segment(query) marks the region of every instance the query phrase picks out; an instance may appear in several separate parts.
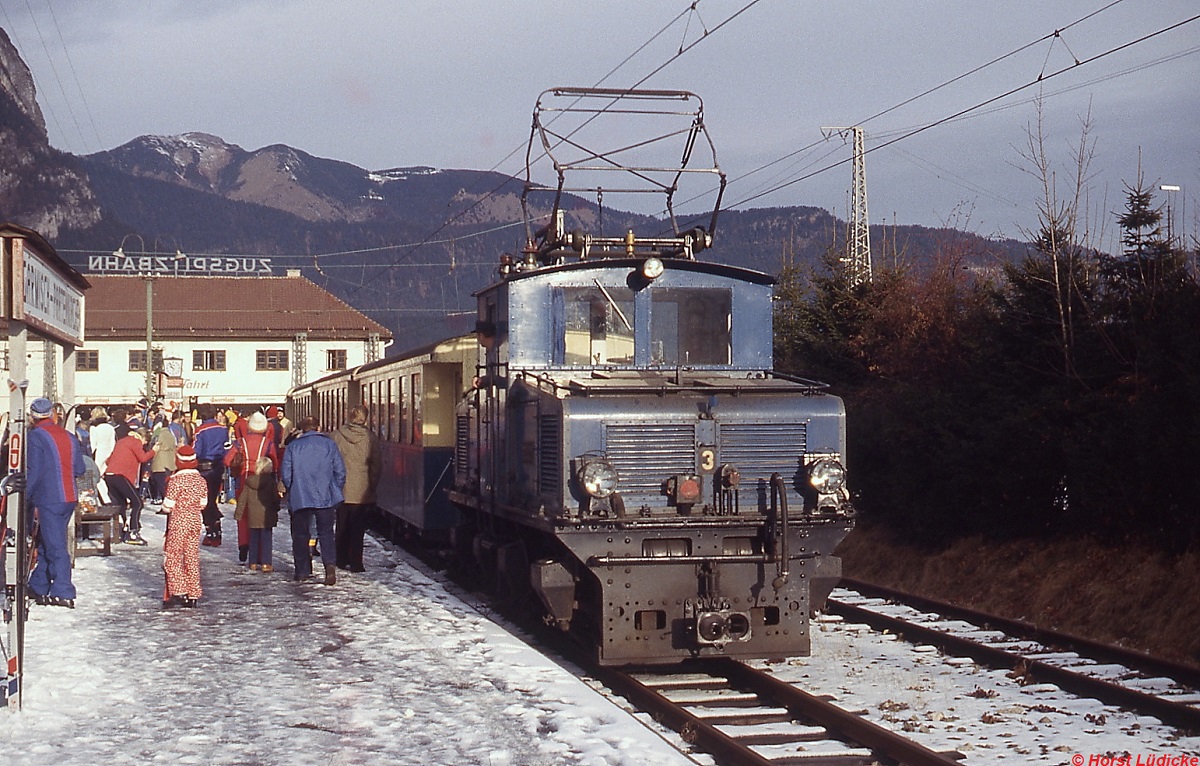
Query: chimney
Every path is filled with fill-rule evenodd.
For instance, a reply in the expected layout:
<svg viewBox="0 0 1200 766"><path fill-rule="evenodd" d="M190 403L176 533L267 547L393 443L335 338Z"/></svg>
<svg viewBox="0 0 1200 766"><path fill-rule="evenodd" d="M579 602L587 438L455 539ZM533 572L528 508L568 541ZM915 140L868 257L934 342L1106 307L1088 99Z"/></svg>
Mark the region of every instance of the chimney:
<svg viewBox="0 0 1200 766"><path fill-rule="evenodd" d="M286 276L294 278L301 276L301 270L297 268L288 268L286 271Z"/></svg>

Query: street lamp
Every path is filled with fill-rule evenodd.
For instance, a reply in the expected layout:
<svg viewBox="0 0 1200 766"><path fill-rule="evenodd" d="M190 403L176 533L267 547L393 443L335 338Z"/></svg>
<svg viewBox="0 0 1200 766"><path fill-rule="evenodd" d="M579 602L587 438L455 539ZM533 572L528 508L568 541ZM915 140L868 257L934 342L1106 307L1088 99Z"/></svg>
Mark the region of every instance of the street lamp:
<svg viewBox="0 0 1200 766"><path fill-rule="evenodd" d="M153 270L149 269L140 275L146 280L145 300L146 304L146 357L145 361L146 371L145 396L148 402L152 402L154 397L153 347L153 321L152 317L153 307ZM126 240L131 236L137 237L141 245L141 255L140 264L145 262L145 245L144 240L140 234L132 233L126 235L113 255L119 258L125 258L123 247Z"/></svg>
<svg viewBox="0 0 1200 766"><path fill-rule="evenodd" d="M144 271L139 271L139 276L146 281L145 299L146 309L146 370L145 397L150 404L157 398L155 371L153 365L153 289L156 272L153 264L147 261L144 240L140 234L132 233L126 235L113 255L122 259L126 257L122 247L129 237L137 237L141 244L141 258L139 262L139 269L144 267ZM174 262L174 269L178 271L178 263L188 257L177 248L175 254L167 259Z"/></svg>

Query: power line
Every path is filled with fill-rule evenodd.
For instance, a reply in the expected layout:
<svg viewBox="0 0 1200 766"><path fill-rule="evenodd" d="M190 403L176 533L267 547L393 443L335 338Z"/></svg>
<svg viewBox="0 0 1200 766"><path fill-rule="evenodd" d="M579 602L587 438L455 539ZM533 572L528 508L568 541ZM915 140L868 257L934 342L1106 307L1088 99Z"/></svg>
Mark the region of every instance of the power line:
<svg viewBox="0 0 1200 766"><path fill-rule="evenodd" d="M46 56L54 78L63 97L65 105L82 143L86 148L87 142L83 135L82 129L71 105L71 101L67 94L55 63L55 58L51 53L29 0L25 0L25 4L28 10L32 22ZM61 132L63 131L56 118L56 124Z"/></svg>
<svg viewBox="0 0 1200 766"><path fill-rule="evenodd" d="M744 6L711 30L705 29L705 34L688 46L683 46L665 62L627 89L633 90L704 40L762 0L751 0ZM510 181L506 180L462 211L447 219L424 240L410 247L407 253L399 254L386 268L395 267L401 258L421 247L455 221L459 219L492 197ZM614 73L667 29L672 26L689 11L694 11L700 0L693 0L686 11L679 14L641 46L632 53L597 82L597 86ZM349 294L353 295L367 286L365 281ZM501 163L505 161L518 151L519 147L507 155Z"/></svg>
<svg viewBox="0 0 1200 766"><path fill-rule="evenodd" d="M47 3L47 8L50 12L58 36L63 48L64 55L68 64L85 112L95 137L98 150L103 148L103 142L100 137L95 121L70 55L70 51L63 36L60 25L51 3Z"/></svg>
<svg viewBox="0 0 1200 766"><path fill-rule="evenodd" d="M869 154L921 133L932 128L951 122L1019 92L1039 84L1078 67L1086 65L1196 21L1200 18L1200 14L1189 18L1122 44L1096 55L1081 60L1077 60L1071 65L1051 73L1040 75L1035 79L945 117L920 126L865 151ZM851 160L846 159L832 164L764 191L729 204L726 209L735 208L845 164Z"/></svg>

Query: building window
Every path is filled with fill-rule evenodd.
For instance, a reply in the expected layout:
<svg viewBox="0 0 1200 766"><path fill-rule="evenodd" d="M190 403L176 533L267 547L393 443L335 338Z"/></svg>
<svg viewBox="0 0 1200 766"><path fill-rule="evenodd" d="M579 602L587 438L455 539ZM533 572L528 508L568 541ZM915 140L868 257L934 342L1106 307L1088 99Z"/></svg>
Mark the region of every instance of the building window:
<svg viewBox="0 0 1200 766"><path fill-rule="evenodd" d="M347 352L343 349L332 349L327 351L327 370L345 370L347 367Z"/></svg>
<svg viewBox="0 0 1200 766"><path fill-rule="evenodd" d="M223 350L193 350L193 358L192 363L194 371L226 371L226 352Z"/></svg>
<svg viewBox="0 0 1200 766"><path fill-rule="evenodd" d="M146 371L146 350L129 350L129 371ZM163 370L163 351L156 348L153 352L153 366L154 371L159 371Z"/></svg>
<svg viewBox="0 0 1200 766"><path fill-rule="evenodd" d="M98 350L76 350L76 371L99 371L99 363Z"/></svg>
<svg viewBox="0 0 1200 766"><path fill-rule="evenodd" d="M257 370L262 371L289 370L289 352L286 350L258 350L256 353L256 366Z"/></svg>

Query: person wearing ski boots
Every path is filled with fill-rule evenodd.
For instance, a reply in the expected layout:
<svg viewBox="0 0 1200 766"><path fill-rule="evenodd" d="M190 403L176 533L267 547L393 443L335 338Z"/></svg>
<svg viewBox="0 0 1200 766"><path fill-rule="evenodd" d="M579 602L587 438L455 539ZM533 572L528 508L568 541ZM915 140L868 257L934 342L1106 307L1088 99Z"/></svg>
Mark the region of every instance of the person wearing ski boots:
<svg viewBox="0 0 1200 766"><path fill-rule="evenodd" d="M176 448L175 456L176 472L168 478L162 507L167 513L167 529L164 538L164 568L165 582L163 597L163 609L177 606L195 607L201 595L199 552L202 532L202 514L207 502L208 492L207 482L197 470L197 457L192 447L186 445Z"/></svg>
<svg viewBox="0 0 1200 766"><path fill-rule="evenodd" d="M54 405L48 398L38 397L32 403L30 409L32 425L26 436L27 449L25 487L26 506L31 512L36 509L39 527L36 566L29 575L28 586L35 601L39 604L74 608L76 589L71 578L72 563L67 543L68 524L74 516L77 500L75 480L87 471L77 439L53 420Z"/></svg>
<svg viewBox="0 0 1200 766"><path fill-rule="evenodd" d="M221 512L217 504L217 499L221 492L225 471L224 458L230 446L228 427L217 420L215 404L202 404L197 408L201 423L194 431L192 443L198 461L197 470L206 479L208 496L206 505L203 512L203 520L205 528L204 545L216 547L222 545Z"/></svg>
<svg viewBox="0 0 1200 766"><path fill-rule="evenodd" d="M138 487L142 465L152 460L159 447L147 447L147 436L142 430L130 430L127 434L119 438L108 460L104 480L114 503L120 506L124 529L123 541L131 545L144 546L146 542L141 535L141 513L144 504Z"/></svg>

